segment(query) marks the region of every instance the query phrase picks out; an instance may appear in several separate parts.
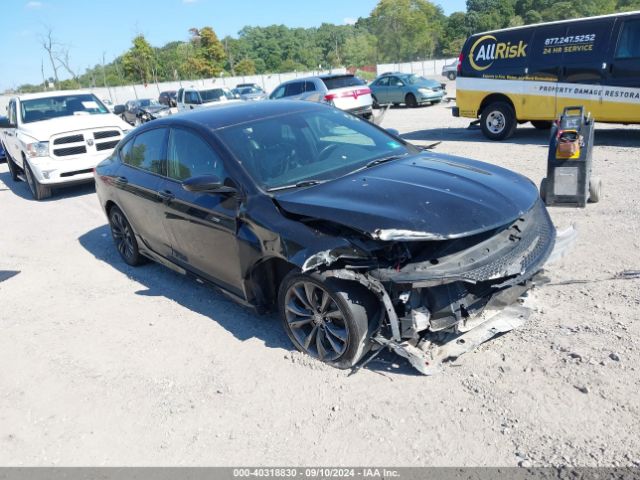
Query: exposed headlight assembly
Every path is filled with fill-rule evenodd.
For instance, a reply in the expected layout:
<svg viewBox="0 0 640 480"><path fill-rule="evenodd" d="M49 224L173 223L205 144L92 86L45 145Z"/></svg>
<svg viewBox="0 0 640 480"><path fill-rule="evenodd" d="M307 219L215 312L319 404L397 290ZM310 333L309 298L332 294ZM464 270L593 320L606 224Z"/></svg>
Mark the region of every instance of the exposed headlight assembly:
<svg viewBox="0 0 640 480"><path fill-rule="evenodd" d="M27 155L32 158L35 157L42 157L49 156L49 142L34 142L26 144Z"/></svg>

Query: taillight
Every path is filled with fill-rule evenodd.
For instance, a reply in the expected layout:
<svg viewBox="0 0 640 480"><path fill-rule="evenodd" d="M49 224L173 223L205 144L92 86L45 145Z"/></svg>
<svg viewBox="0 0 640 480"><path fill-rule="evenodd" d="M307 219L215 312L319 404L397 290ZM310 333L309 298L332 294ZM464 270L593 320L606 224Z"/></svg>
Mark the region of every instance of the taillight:
<svg viewBox="0 0 640 480"><path fill-rule="evenodd" d="M338 97L338 95L336 94L330 93L326 95L325 94L324 100L328 102L332 102L334 99Z"/></svg>
<svg viewBox="0 0 640 480"><path fill-rule="evenodd" d="M462 51L459 56L457 67L457 75L460 76L462 69L462 64L464 57Z"/></svg>
<svg viewBox="0 0 640 480"><path fill-rule="evenodd" d="M328 93L324 98L326 102L331 102L337 98L349 98L349 97L357 99L360 96L371 94L371 90L368 86L363 88L344 92L340 94L336 93Z"/></svg>

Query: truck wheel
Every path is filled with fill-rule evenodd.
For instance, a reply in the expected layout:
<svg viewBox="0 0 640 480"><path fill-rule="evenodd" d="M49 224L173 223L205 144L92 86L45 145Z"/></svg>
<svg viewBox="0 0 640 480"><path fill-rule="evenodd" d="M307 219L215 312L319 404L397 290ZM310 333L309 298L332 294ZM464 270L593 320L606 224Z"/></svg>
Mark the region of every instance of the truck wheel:
<svg viewBox="0 0 640 480"><path fill-rule="evenodd" d="M405 98L405 102L406 106L410 108L414 108L418 106L416 98L412 93L408 93Z"/></svg>
<svg viewBox="0 0 640 480"><path fill-rule="evenodd" d="M31 192L34 199L38 201L51 197L52 192L51 188L43 185L39 183L37 179L33 173L31 167L25 159L25 169L25 175Z"/></svg>
<svg viewBox="0 0 640 480"><path fill-rule="evenodd" d="M452 81L456 79L456 73L452 72L450 72L447 74L447 78Z"/></svg>
<svg viewBox="0 0 640 480"><path fill-rule="evenodd" d="M6 157L9 170L9 171L12 181L16 182L20 181L19 177L18 176L19 172L19 168L14 162L8 153L7 152Z"/></svg>
<svg viewBox="0 0 640 480"><path fill-rule="evenodd" d="M494 102L484 108L482 112L481 121L481 126L483 134L491 140L498 141L506 139L512 136L517 126L517 122L515 117L515 113L510 105L504 102Z"/></svg>
<svg viewBox="0 0 640 480"><path fill-rule="evenodd" d="M286 276L279 288L278 307L285 331L297 349L334 367L344 369L353 367L370 348L370 336L369 319L378 318L377 314L378 310L377 301L373 294L361 285L353 282L327 278L315 273L307 275L295 271Z"/></svg>
<svg viewBox="0 0 640 480"><path fill-rule="evenodd" d="M535 120L530 123L537 129L542 130L546 130L550 129L552 125L552 121Z"/></svg>
<svg viewBox="0 0 640 480"><path fill-rule="evenodd" d="M599 203L601 196L602 182L599 177L592 177L589 182L589 203Z"/></svg>

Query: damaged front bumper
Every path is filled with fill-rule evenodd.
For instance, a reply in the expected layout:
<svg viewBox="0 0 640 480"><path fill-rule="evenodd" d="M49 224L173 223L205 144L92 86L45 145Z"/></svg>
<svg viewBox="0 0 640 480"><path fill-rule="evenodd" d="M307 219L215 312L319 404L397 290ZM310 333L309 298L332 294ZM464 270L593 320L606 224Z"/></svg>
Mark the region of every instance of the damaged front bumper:
<svg viewBox="0 0 640 480"><path fill-rule="evenodd" d="M464 239L430 250L417 262L408 262L402 266L359 271L348 267L324 270L323 275L360 283L377 295L384 308L383 320L371 340L381 348L387 348L408 359L417 370L428 375L440 370L442 363L450 361L496 335L518 327L526 321L530 313L526 307L520 304L525 293L538 282L537 275L548 260L558 258L569 248L576 236L573 227L558 234L542 204L537 204L529 212L501 231L473 239L471 245ZM341 257L330 252L324 252L311 263L314 267L334 265Z"/></svg>

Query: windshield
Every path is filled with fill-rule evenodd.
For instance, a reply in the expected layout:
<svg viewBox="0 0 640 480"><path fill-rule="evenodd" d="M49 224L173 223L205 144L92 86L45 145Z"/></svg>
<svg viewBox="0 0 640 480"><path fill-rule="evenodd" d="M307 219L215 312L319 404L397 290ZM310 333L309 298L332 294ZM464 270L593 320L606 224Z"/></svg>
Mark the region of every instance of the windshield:
<svg viewBox="0 0 640 480"><path fill-rule="evenodd" d="M153 99L142 99L138 101L138 105L141 107L164 106L157 101L158 100Z"/></svg>
<svg viewBox="0 0 640 480"><path fill-rule="evenodd" d="M413 75L409 75L402 77L405 82L412 85L420 84L430 86L440 86L440 84L434 80L430 80L420 76L412 74Z"/></svg>
<svg viewBox="0 0 640 480"><path fill-rule="evenodd" d="M221 88L216 89L204 90L199 92L203 102L204 103L221 100L223 97L230 100L234 98L233 94L231 92Z"/></svg>
<svg viewBox="0 0 640 480"><path fill-rule="evenodd" d="M72 95L49 97L30 100L24 100L20 102L21 118L23 123L28 123L52 119L53 118L76 115L103 114L109 113L109 111L99 99L92 94L76 94Z"/></svg>
<svg viewBox="0 0 640 480"><path fill-rule="evenodd" d="M323 181L334 179L364 167L373 160L419 152L414 147L405 145L364 120L335 109L323 108L318 110L295 113L244 124L231 126L217 131L224 142L258 185L267 190L312 180Z"/></svg>

